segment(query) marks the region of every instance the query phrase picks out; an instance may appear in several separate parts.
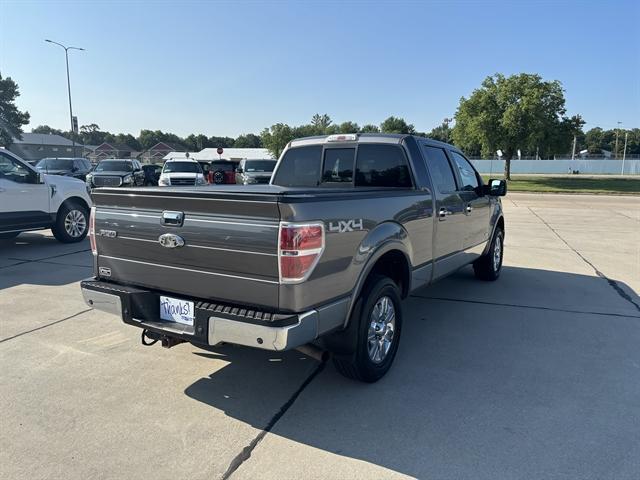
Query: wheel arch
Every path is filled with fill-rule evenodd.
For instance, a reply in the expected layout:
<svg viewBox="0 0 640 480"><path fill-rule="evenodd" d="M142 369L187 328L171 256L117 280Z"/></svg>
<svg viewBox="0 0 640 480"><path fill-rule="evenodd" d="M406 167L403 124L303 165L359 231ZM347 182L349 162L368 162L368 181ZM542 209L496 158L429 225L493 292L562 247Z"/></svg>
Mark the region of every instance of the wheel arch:
<svg viewBox="0 0 640 480"><path fill-rule="evenodd" d="M62 208L66 206L74 203L79 205L85 208L88 213L90 211L91 207L82 197L78 196L70 196L63 201L59 206L56 212L56 219Z"/></svg>

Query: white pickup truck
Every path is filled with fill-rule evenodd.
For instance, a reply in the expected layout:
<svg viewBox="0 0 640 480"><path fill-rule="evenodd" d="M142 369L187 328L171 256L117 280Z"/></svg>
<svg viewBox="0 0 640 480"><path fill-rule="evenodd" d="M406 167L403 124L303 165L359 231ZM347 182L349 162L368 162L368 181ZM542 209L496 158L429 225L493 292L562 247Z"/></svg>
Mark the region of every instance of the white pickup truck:
<svg viewBox="0 0 640 480"><path fill-rule="evenodd" d="M78 179L64 176L42 174L10 151L0 148L0 240L12 239L22 232L50 228L57 240L66 243L79 242L86 237L88 230L88 223L91 201L84 182Z"/></svg>

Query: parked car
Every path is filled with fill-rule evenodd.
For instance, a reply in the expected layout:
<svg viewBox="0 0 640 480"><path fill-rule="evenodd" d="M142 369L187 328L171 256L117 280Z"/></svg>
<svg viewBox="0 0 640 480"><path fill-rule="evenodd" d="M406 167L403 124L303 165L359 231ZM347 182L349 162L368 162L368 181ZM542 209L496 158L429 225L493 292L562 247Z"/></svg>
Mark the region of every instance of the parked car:
<svg viewBox="0 0 640 480"><path fill-rule="evenodd" d="M94 169L85 177L88 188L101 187L140 186L144 185L145 179L145 174L139 161L134 159L106 159L99 162Z"/></svg>
<svg viewBox="0 0 640 480"><path fill-rule="evenodd" d="M238 162L226 160L217 160L215 161L208 162L208 182L212 184L236 184L236 179L235 174Z"/></svg>
<svg viewBox="0 0 640 480"><path fill-rule="evenodd" d="M160 197L155 190L103 189L93 192L92 245L95 277L80 283L87 305L119 315L125 323L142 328L144 341L159 340L168 347L184 341L209 347L223 342L277 351L301 347L308 351L310 341L332 352L337 369L345 376L372 383L389 371L398 347L404 320L402 300L414 291L472 263L477 278L496 281L501 272L505 226L500 197L506 193L506 182L492 179L487 186L463 153L451 145L412 135L356 134L305 138L290 142L279 160L269 185L221 186L204 189L168 189Z"/></svg>
<svg viewBox="0 0 640 480"><path fill-rule="evenodd" d="M276 160L260 159L244 159L241 160L235 173L236 183L245 185L250 184L268 184L271 178L272 173L276 164Z"/></svg>
<svg viewBox="0 0 640 480"><path fill-rule="evenodd" d="M197 161L185 159L180 160L167 160L164 164L158 183L159 186L201 186L207 184L201 166Z"/></svg>
<svg viewBox="0 0 640 480"><path fill-rule="evenodd" d="M149 186L157 186L162 170L162 165L152 164L146 164L142 166L145 176L145 180L144 185Z"/></svg>
<svg viewBox="0 0 640 480"><path fill-rule="evenodd" d="M0 149L0 239L6 240L18 236L21 232L51 228L56 239L65 243L78 242L86 237L88 230L91 201L83 181L70 177L44 174L8 150Z"/></svg>
<svg viewBox="0 0 640 480"><path fill-rule="evenodd" d="M80 179L84 181L87 175L91 170L93 168L90 161L84 158L43 158L37 162L35 166L37 170L43 173L54 175L61 175L68 176Z"/></svg>

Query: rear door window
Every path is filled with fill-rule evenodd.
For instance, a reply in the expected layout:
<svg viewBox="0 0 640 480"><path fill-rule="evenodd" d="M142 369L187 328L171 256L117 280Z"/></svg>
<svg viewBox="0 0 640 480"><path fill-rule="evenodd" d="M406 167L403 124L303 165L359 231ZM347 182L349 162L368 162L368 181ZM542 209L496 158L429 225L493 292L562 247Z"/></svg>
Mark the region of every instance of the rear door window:
<svg viewBox="0 0 640 480"><path fill-rule="evenodd" d="M352 183L353 179L355 148L333 148L329 149L325 149L325 155L323 167L322 184L339 184Z"/></svg>
<svg viewBox="0 0 640 480"><path fill-rule="evenodd" d="M443 149L441 148L428 146L423 144L423 150L425 154L428 168L435 186L440 193L451 193L456 191L456 186L454 174L448 159Z"/></svg>
<svg viewBox="0 0 640 480"><path fill-rule="evenodd" d="M273 179L272 183L276 185L294 187L315 187L319 185L321 163L322 145L313 145L288 149L283 157Z"/></svg>
<svg viewBox="0 0 640 480"><path fill-rule="evenodd" d="M359 146L356 164L356 168L355 185L362 187L385 187L408 188L412 187L412 183L406 156L400 147L392 145L385 145L363 144Z"/></svg>

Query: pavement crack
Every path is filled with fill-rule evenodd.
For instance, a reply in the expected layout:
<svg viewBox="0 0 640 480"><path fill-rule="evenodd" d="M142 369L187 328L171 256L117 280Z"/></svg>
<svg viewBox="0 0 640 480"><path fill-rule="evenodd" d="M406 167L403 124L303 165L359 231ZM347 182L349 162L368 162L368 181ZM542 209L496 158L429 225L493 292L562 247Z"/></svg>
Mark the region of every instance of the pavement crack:
<svg viewBox="0 0 640 480"><path fill-rule="evenodd" d="M566 245L588 265L592 268L597 276L607 281L607 282L621 298L632 304L640 312L640 304L635 301L615 280L611 279L595 267L596 266L569 244L558 232L530 207L527 207L532 214L534 215L543 223Z"/></svg>
<svg viewBox="0 0 640 480"><path fill-rule="evenodd" d="M74 318L78 316L88 312L92 310L92 307L87 309L83 310L74 314L61 319L35 328L30 330L19 333L10 337L5 338L0 340L0 344L5 342L19 337L24 335L44 329L57 324Z"/></svg>
<svg viewBox="0 0 640 480"><path fill-rule="evenodd" d="M221 478L225 480L229 479L234 472L247 460L250 458L252 453L255 448L270 431L274 428L277 423L295 402L299 396L312 381L316 378L318 374L322 372L326 365L326 361L322 361L315 369L291 396L280 408L269 421L264 429L231 461L226 471Z"/></svg>
<svg viewBox="0 0 640 480"><path fill-rule="evenodd" d="M555 308L531 305L513 304L497 302L492 302L476 300L460 299L412 294L410 297L433 300L466 303L486 305L510 307L540 310L565 313L588 314L628 318L640 318L639 316L624 314L590 311Z"/></svg>

